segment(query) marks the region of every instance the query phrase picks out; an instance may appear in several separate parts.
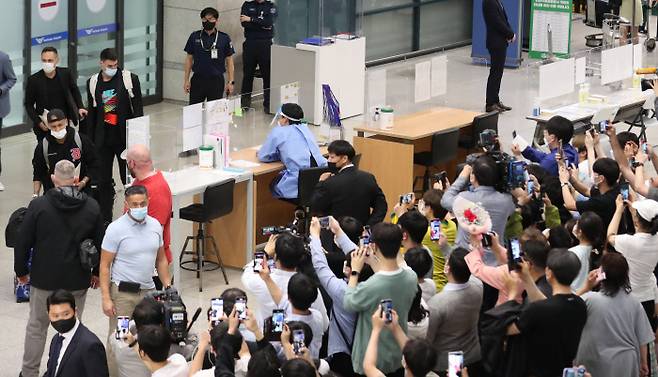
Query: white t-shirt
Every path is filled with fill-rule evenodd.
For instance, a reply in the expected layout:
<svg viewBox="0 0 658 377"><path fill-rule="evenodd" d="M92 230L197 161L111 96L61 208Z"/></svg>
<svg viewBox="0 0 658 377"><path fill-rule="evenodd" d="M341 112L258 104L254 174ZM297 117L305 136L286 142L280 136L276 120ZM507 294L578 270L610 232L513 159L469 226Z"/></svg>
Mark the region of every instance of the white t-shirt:
<svg viewBox="0 0 658 377"><path fill-rule="evenodd" d="M637 233L634 235L616 235L614 248L619 252L624 255L629 265L629 278L632 290L631 295L641 302L656 300L656 279L653 272L658 262L658 235L652 235L645 233Z"/></svg>
<svg viewBox="0 0 658 377"><path fill-rule="evenodd" d="M245 356L235 361L235 377L245 377L247 373L248 364L251 356ZM213 368L197 371L192 377L215 377L215 367L211 367Z"/></svg>
<svg viewBox="0 0 658 377"><path fill-rule="evenodd" d="M164 367L152 373L152 377L188 377L189 371L189 367L186 360L182 355L178 354L172 354L167 360L167 365Z"/></svg>
<svg viewBox="0 0 658 377"><path fill-rule="evenodd" d="M592 250L592 246L576 245L568 250L572 252L577 256L581 263L581 267L579 272L577 276L574 280L571 285L571 289L576 292L586 283L588 276L589 272L590 260L590 254Z"/></svg>

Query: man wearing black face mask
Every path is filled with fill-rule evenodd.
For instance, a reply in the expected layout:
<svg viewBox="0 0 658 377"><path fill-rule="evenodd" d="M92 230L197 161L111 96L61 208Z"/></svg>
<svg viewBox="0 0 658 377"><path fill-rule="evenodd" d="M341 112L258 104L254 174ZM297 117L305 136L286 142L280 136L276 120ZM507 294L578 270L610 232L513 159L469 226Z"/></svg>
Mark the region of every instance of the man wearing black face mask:
<svg viewBox="0 0 658 377"><path fill-rule="evenodd" d="M349 142L342 140L336 140L328 146L328 163L330 172L322 175L312 197L312 212L320 215L330 215L336 218L351 216L363 223L371 226L383 221L387 211L387 204L385 196L373 175L356 168L352 162L355 156L355 150Z"/></svg>
<svg viewBox="0 0 658 377"><path fill-rule="evenodd" d="M216 9L209 7L202 10L200 14L203 30L195 31L189 36L184 50L187 54L185 62L184 79L184 91L190 95L189 104L201 103L205 100L214 100L223 98L224 94L230 95L234 89L234 65L233 58L234 50L229 36L216 28L219 14ZM224 75L227 71L228 81L225 84ZM194 74L190 82L190 74L193 70Z"/></svg>
<svg viewBox="0 0 658 377"><path fill-rule="evenodd" d="M52 326L57 332L51 342L47 370L43 377L72 377L95 376L104 377L109 376L104 346L97 336L95 335L78 320L74 295L64 290L57 290L50 295L47 300L47 311Z"/></svg>

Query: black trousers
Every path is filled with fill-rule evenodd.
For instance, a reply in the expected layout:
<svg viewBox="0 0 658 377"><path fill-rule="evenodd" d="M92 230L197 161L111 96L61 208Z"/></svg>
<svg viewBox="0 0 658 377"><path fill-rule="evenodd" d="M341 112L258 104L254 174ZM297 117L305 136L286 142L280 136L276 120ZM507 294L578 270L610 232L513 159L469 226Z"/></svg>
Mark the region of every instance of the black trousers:
<svg viewBox="0 0 658 377"><path fill-rule="evenodd" d="M507 47L503 48L489 49L490 57L490 70L487 84L486 95L486 105L489 106L500 103L499 94L506 58Z"/></svg>
<svg viewBox="0 0 658 377"><path fill-rule="evenodd" d="M106 223L111 222L112 218L115 194L113 178L113 165L115 157L118 162L121 180L124 185L126 184L126 161L119 157L125 148L119 145L113 146L109 146L103 145L99 150L100 166L98 187L99 193L99 203L102 217Z"/></svg>
<svg viewBox="0 0 658 377"><path fill-rule="evenodd" d="M253 89L253 82L257 65L259 67L263 80L264 96L264 100L263 104L266 109L269 109L270 88L271 58L271 40L246 40L243 44L243 79L241 88L242 98L242 107L251 107L251 96Z"/></svg>
<svg viewBox="0 0 658 377"><path fill-rule="evenodd" d="M353 377L357 376L353 370L351 355L344 353L338 353L333 355L332 355L329 362L330 370L334 372L343 377Z"/></svg>
<svg viewBox="0 0 658 377"><path fill-rule="evenodd" d="M200 103L206 100L210 101L220 99L224 97L225 80L223 76L202 76L197 74L193 74L190 85L189 105Z"/></svg>

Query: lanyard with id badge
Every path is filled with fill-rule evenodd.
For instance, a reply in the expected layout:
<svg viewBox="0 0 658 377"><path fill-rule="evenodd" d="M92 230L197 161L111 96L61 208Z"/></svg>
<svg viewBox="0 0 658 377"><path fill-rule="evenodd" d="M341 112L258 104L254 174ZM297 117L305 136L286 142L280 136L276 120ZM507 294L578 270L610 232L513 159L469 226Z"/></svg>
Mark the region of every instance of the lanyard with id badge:
<svg viewBox="0 0 658 377"><path fill-rule="evenodd" d="M215 39L212 45L208 49L205 45L204 47L202 36L203 31L200 31L199 37L199 41L203 50L206 51L210 51L211 60L212 59L218 59L218 51L216 47L218 39L219 31L215 31Z"/></svg>

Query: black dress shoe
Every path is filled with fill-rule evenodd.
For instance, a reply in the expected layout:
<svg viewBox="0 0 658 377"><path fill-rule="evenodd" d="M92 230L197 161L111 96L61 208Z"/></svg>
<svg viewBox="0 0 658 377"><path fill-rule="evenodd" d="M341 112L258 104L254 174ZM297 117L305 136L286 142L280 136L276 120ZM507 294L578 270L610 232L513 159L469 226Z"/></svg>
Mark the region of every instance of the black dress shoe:
<svg viewBox="0 0 658 377"><path fill-rule="evenodd" d="M503 104L504 103L500 102L496 105L503 111L508 111L512 110L512 108Z"/></svg>
<svg viewBox="0 0 658 377"><path fill-rule="evenodd" d="M499 104L494 104L492 105L488 105L484 108L487 113L492 112L501 112L504 110L497 105Z"/></svg>

